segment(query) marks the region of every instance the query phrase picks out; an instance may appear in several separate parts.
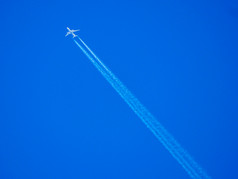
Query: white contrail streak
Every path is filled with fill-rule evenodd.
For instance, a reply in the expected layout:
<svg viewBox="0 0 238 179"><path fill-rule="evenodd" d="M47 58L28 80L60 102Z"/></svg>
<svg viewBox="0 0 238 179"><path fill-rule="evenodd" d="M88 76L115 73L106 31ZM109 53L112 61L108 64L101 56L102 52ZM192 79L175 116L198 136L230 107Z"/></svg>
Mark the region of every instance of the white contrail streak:
<svg viewBox="0 0 238 179"><path fill-rule="evenodd" d="M200 179L210 178L206 173L193 159L180 145L173 137L156 119L139 101L125 86L103 63L83 41L82 39L78 37L82 43L90 53L90 55L75 39L74 41L77 45L104 77L118 93L129 106L138 116L142 121L150 130L163 145L171 154L185 170L191 178Z"/></svg>

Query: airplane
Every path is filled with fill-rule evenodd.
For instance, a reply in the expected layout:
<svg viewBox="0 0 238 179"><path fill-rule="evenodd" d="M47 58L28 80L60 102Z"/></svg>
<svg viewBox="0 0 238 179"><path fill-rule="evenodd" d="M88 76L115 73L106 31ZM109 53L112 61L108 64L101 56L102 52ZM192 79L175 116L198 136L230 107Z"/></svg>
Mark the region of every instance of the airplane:
<svg viewBox="0 0 238 179"><path fill-rule="evenodd" d="M77 36L77 35L74 34L74 32L79 31L79 29L77 30L71 30L67 27L68 32L67 32L66 36L68 36L70 34L74 35L73 36L73 38Z"/></svg>

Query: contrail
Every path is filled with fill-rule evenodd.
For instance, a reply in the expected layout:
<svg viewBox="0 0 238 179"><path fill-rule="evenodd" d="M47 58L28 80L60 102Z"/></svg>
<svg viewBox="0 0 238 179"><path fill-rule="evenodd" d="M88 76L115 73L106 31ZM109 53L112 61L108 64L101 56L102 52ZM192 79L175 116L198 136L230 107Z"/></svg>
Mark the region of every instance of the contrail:
<svg viewBox="0 0 238 179"><path fill-rule="evenodd" d="M200 179L206 178L206 179L210 178L206 173L181 146L174 138L156 119L139 101L126 87L103 63L84 42L80 37L79 39L88 51L86 51L75 39L74 41L77 45L104 77L111 85L129 106L137 115L142 121L150 130L162 144L178 162L185 170L191 178Z"/></svg>

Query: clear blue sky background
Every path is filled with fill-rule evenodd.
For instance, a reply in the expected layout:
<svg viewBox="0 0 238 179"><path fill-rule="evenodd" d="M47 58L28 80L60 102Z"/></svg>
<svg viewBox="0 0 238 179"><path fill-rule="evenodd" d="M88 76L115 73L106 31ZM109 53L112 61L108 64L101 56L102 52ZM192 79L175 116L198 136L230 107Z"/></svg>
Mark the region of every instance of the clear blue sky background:
<svg viewBox="0 0 238 179"><path fill-rule="evenodd" d="M7 179L49 178L108 179L159 179L189 178L185 172L117 94L74 43L71 38L65 38L66 27L81 29L79 35L103 61L175 137L203 168L214 178L238 178L237 162L238 158L238 92L238 4L236 0L206 1L160 1L156 0L136 1L125 0L115 1L78 0L58 1L21 1L11 0L1 2L0 11L1 26L0 81L0 178Z"/></svg>

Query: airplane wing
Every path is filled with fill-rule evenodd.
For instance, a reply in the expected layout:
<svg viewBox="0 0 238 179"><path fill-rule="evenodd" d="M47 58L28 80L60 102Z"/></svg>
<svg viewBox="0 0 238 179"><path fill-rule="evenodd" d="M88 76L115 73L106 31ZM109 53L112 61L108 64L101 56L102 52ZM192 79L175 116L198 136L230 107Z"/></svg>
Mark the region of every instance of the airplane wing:
<svg viewBox="0 0 238 179"><path fill-rule="evenodd" d="M71 32L76 32L80 30L78 30L71 30Z"/></svg>
<svg viewBox="0 0 238 179"><path fill-rule="evenodd" d="M66 36L68 36L70 33L71 32L67 32Z"/></svg>

